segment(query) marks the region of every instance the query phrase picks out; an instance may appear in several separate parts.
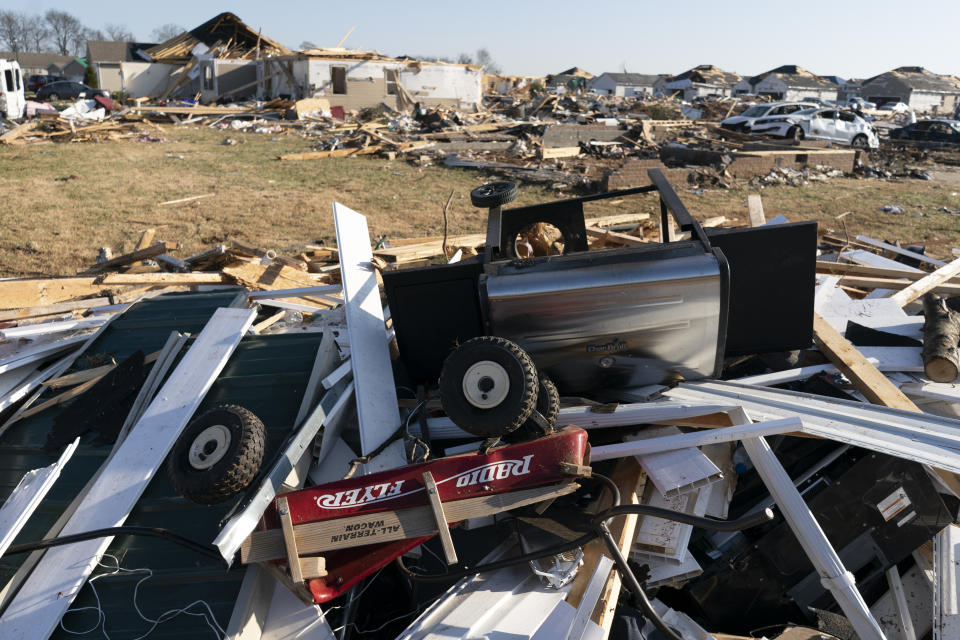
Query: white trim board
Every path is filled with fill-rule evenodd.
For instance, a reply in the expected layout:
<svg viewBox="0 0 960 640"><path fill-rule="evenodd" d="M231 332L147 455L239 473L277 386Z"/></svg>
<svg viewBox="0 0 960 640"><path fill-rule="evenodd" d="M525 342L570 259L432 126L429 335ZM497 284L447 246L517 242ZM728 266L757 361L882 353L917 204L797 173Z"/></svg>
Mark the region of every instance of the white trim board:
<svg viewBox="0 0 960 640"><path fill-rule="evenodd" d="M948 419L926 414L807 394L717 381L704 381L693 383L684 383L664 394L683 403L696 402L712 403L725 401L747 410L755 418L765 420L802 415L803 423L802 432L911 460L955 473L960 473L960 420Z"/></svg>
<svg viewBox="0 0 960 640"><path fill-rule="evenodd" d="M669 497L686 493L720 480L722 476L720 470L705 454L695 447L635 456L644 471L663 496ZM634 434L625 436L624 441L644 440L682 434L676 426L649 426Z"/></svg>
<svg viewBox="0 0 960 640"><path fill-rule="evenodd" d="M368 227L364 216L339 203L333 203L333 211L341 273L345 312L351 352L350 360L354 379L362 454L367 455L385 442L400 427L400 418L376 271L371 263L372 257ZM404 443L398 439L363 467L366 474L407 465Z"/></svg>
<svg viewBox="0 0 960 640"><path fill-rule="evenodd" d="M58 478L62 469L70 459L79 445L79 437L67 446L57 461L49 466L27 472L0 509L0 556L6 551Z"/></svg>
<svg viewBox="0 0 960 640"><path fill-rule="evenodd" d="M104 468L99 480L91 489L60 533L66 535L122 525L206 394L255 318L255 310L221 309L216 311L141 418ZM111 537L92 540L48 550L0 618L0 637L21 640L46 640L56 628L60 620L112 541Z"/></svg>

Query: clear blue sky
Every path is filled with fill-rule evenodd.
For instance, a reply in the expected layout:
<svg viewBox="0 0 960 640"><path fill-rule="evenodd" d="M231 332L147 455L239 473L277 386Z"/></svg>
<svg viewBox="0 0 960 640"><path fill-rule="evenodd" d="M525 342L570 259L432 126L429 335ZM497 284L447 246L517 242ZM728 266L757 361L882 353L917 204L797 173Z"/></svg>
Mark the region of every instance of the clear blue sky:
<svg viewBox="0 0 960 640"><path fill-rule="evenodd" d="M145 39L156 25L172 22L191 29L222 11L231 11L269 37L294 48L306 39L322 46L334 46L351 27L357 27L344 46L374 49L389 55L439 55L451 57L486 46L505 73L539 75L579 66L595 74L624 70L642 73L677 73L699 64L711 64L749 76L783 64L798 64L817 74L864 78L902 65L923 66L935 72L960 75L960 61L955 44L960 20L960 2L919 0L907 3L891 0L809 2L804 0L676 1L522 1L483 0L479 2L348 0L344 2L288 0L234 0L225 4L192 1L84 0L3 0L4 7L35 14L54 7L72 12L89 26L102 29L107 22L125 25L139 38Z"/></svg>

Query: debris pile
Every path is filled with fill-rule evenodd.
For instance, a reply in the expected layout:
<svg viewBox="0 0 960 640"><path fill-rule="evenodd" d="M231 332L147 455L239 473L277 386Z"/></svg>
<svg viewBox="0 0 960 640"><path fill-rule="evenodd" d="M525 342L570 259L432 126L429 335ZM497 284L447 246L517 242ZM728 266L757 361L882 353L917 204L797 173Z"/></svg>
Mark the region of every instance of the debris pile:
<svg viewBox="0 0 960 640"><path fill-rule="evenodd" d="M123 628L139 636L152 624L183 638L215 633L230 638L352 629L361 638L471 637L607 637L633 627L675 638L785 637L945 637L956 616L957 573L952 569L960 494L960 427L957 390L960 264L863 236L818 235L816 224L766 218L758 195L749 199L750 227L733 227L722 217L696 222L656 167L649 186L511 209L515 185L491 182L470 195L491 219L487 234L372 243L364 216L335 203L336 247L305 244L279 253L236 242L177 258L178 245L146 230L134 252L115 257L104 247L98 260L74 277L0 280L0 457L11 478L0 509L0 569L14 580L0 599L0 637L46 637L63 631L99 635ZM584 218L583 202L660 197L662 220L631 214ZM140 571L136 590L122 576Z"/></svg>

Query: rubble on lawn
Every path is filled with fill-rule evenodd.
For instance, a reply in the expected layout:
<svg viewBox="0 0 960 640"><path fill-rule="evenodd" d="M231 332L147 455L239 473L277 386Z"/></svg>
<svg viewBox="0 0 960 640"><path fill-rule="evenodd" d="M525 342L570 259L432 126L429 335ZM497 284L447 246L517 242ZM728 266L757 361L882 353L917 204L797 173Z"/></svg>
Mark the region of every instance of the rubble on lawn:
<svg viewBox="0 0 960 640"><path fill-rule="evenodd" d="M390 158L401 156L415 163L486 170L527 183L560 183L591 191L644 185L630 178L635 160L661 159L663 168L688 170L690 184L722 188L738 185L803 184L840 175L819 167L829 165L849 176L883 179L927 179L930 162L949 161L950 154L902 146L866 153L841 150L813 140L798 144L781 140L766 140L719 128L716 120L685 118L672 99L573 95L488 96L483 107L470 111L414 104L406 113L385 105L346 113L332 109L328 97L206 106L184 103L112 105L100 113L92 101L78 101L85 113L96 113L96 119L70 116L72 107L64 112L36 111L36 117L0 135L0 142L11 144L112 140L157 141L169 139L179 127L203 127L241 134L302 137L308 144L306 151L280 154L282 162L368 155ZM709 99L696 102L703 118L722 118L746 106L731 99ZM737 163L732 171L724 171L731 160L758 152L783 154L776 164ZM850 160L801 159L806 152L846 154ZM676 149L690 150L680 157Z"/></svg>
<svg viewBox="0 0 960 640"><path fill-rule="evenodd" d="M408 638L466 637L603 638L635 626L650 634L661 620L683 640L707 638L817 638L854 631L861 639L949 637L957 623L954 561L960 488L960 392L957 388L960 260L863 236L840 237L766 217L759 196L752 196L749 228L722 217L666 227L642 213L583 219L584 248L656 251L665 237L683 249L753 230L747 252L770 264L754 273L768 288L732 293L741 315L758 316L788 302L812 313L812 343L786 351L738 351L732 341L715 378L620 388L613 379L599 398L560 395L557 425L586 429L590 458L562 463L564 482L497 494L498 507L481 495L450 493L472 487L559 469L524 466L541 453L536 440L489 447L446 415L436 390L417 384L406 369L404 339L430 340L394 301L391 287L410 286L429 264L471 269L486 251L486 234L401 240L369 238L364 217L336 203L337 246L305 244L280 251L231 241L185 257L176 243L147 228L132 252L114 257L108 249L76 276L0 280L0 456L9 476L0 517L0 569L19 586L0 595L0 637L43 637L64 631L141 635L150 625L130 613L146 603L169 633L244 638L296 633L312 638L334 638L334 629L353 628L357 637ZM174 462L187 454L196 474L226 455L221 439L226 417L203 418L223 406L244 424L260 423L262 462L239 495L189 484ZM123 530L28 557L13 543L117 526L166 528L195 541L190 549ZM621 503L643 505L610 521L608 545L595 538L533 562L506 562L520 554L584 537L582 517L610 509L614 485ZM515 243L517 274L564 249L565 232L539 223L522 228ZM770 233L800 233L813 241L807 254L788 256L809 266L809 278L788 287L778 280ZM740 150L713 149L690 174L692 183L716 186L743 161L767 157ZM467 301L450 286L410 305L434 315L461 313ZM818 164L805 169L772 169L766 176L789 182L833 178L838 170ZM616 570L611 545L624 555L652 601L652 615ZM354 509L344 532L304 514L311 509ZM344 139L389 147L390 127L360 128ZM690 160L684 147L664 145L648 162ZM600 366L612 367L625 345L596 345ZM375 506L393 494L411 496L409 513ZM515 138L533 146L531 123L501 125L522 133ZM803 319L787 318L764 329L775 337ZM705 517L739 524L717 532L701 528ZM442 135L473 136L463 118ZM197 617L158 615L190 603ZM648 506L679 512L686 521L665 520ZM569 428L547 438L572 442L581 431ZM478 576L458 568L501 562ZM379 556L392 544L403 568ZM308 551L328 537L339 551ZM734 245L724 245L737 276ZM137 570L136 590L122 575ZM201 439L183 444L184 429Z"/></svg>

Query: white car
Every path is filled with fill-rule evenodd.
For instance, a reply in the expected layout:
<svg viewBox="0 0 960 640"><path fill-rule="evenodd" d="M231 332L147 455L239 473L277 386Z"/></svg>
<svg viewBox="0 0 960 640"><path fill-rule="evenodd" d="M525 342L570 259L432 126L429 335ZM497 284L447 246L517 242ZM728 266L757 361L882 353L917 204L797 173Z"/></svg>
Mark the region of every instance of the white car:
<svg viewBox="0 0 960 640"><path fill-rule="evenodd" d="M877 108L884 111L905 112L910 110L910 106L902 102L888 102Z"/></svg>
<svg viewBox="0 0 960 640"><path fill-rule="evenodd" d="M857 148L879 148L879 141L876 131L866 120L851 111L832 108L812 108L798 111L786 116L757 119L750 128L750 133L797 139L821 139L848 145Z"/></svg>
<svg viewBox="0 0 960 640"><path fill-rule="evenodd" d="M785 116L803 109L808 109L820 105L800 102L776 102L778 103L757 104L747 109L739 115L728 118L721 122L721 127L730 130L742 132L749 132L752 125L757 119L770 117Z"/></svg>

